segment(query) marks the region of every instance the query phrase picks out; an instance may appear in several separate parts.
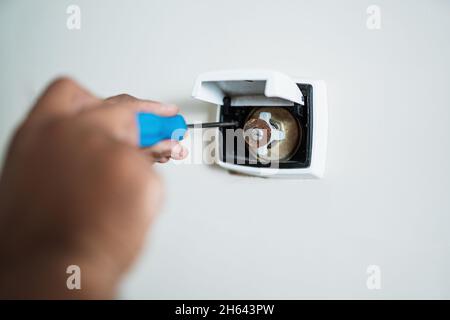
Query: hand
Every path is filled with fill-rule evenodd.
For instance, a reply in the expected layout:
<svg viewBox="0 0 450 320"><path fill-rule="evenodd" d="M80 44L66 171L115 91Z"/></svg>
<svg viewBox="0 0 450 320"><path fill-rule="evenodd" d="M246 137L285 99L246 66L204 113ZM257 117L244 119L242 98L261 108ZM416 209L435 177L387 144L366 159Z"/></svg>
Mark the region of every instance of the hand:
<svg viewBox="0 0 450 320"><path fill-rule="evenodd" d="M69 79L59 79L49 86L16 133L10 146L0 180L0 298L108 298L113 296L120 279L136 257L142 245L149 226L160 206L162 195L161 181L150 165L155 161L166 162L170 157L181 159L188 153L177 142L166 141L144 151L137 148L138 140L136 112L150 112L164 116L172 116L178 112L177 108L150 101L139 100L129 96L123 95L104 100L95 97ZM78 265L81 270L81 290L69 291L66 285L66 268L70 265Z"/></svg>

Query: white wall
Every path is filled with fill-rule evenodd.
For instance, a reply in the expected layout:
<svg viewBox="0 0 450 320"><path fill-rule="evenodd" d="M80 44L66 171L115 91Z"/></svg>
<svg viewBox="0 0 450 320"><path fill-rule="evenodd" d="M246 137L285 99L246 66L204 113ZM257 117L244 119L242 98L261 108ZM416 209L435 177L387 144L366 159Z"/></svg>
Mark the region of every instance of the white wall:
<svg viewBox="0 0 450 320"><path fill-rule="evenodd" d="M190 93L196 75L207 70L238 68L265 68L277 70L296 76L323 79L327 82L329 95L329 145L326 177L322 180L277 180L241 177L207 165L170 165L157 167L166 180L167 202L149 237L143 256L123 285L122 298L450 298L450 202L449 197L450 165L450 41L450 2L446 0L422 1L353 0L341 1L246 1L238 0L216 1L130 1L108 0L34 1L2 0L0 4L0 144L4 151L8 136L46 83L59 74L71 75L102 97L126 92L139 97L178 103L189 120L208 120L214 111L206 104L190 100ZM79 4L82 15L81 31L69 31L66 27L66 9L69 4ZM380 265L382 273L382 290L368 290L366 286L366 267L372 264ZM381 7L382 30L368 30L366 9L372 3Z"/></svg>

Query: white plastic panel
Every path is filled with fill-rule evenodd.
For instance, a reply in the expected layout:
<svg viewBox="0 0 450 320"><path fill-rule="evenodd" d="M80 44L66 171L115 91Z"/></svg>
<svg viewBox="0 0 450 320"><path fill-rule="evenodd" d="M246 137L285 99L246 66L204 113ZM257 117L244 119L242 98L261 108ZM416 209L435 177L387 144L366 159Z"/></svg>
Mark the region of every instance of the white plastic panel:
<svg viewBox="0 0 450 320"><path fill-rule="evenodd" d="M218 165L228 170L245 174L259 176L275 178L296 178L315 179L322 178L325 171L328 134L328 115L327 90L325 82L319 80L303 79L294 79L295 82L301 84L309 84L313 86L313 102L314 106L313 111L313 123L311 165L306 168L291 169L265 168L259 168L240 165L224 162L220 158L219 153L216 153L216 161ZM220 121L220 112L218 111L216 115L216 121ZM216 143L216 148L219 148L218 144L219 138L217 130Z"/></svg>
<svg viewBox="0 0 450 320"><path fill-rule="evenodd" d="M261 101L260 97L265 97L272 98L282 104L287 104L297 103L303 105L303 96L300 90L294 81L289 77L279 72L263 70L234 70L232 71L224 71L210 72L202 74L196 79L192 95L194 98L219 105L223 105L223 98L227 96L231 98L231 105L244 101L250 105Z"/></svg>

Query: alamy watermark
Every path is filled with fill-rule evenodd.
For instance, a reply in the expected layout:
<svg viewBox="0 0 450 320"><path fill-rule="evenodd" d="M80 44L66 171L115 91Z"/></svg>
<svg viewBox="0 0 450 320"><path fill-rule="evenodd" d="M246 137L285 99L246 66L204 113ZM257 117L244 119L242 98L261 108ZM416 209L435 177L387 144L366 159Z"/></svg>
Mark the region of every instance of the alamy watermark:
<svg viewBox="0 0 450 320"><path fill-rule="evenodd" d="M260 156L259 151L255 146L251 146L245 141L248 141L248 136L252 134L251 130L244 131L242 128L236 129L228 129L213 131L216 129L193 130L189 133L189 137L182 142L191 152L188 158L180 161L175 161L174 164L202 164L211 165L219 161L232 164L243 165L254 165L260 163L271 170L275 174L277 169L279 169L281 160L278 158L280 147L278 142L271 143L266 155ZM179 137L183 135L185 131L181 129L173 132L171 140L179 140Z"/></svg>
<svg viewBox="0 0 450 320"><path fill-rule="evenodd" d="M369 265L366 270L368 277L366 281L366 283L367 289L372 290L380 290L381 288L381 268L377 265Z"/></svg>
<svg viewBox="0 0 450 320"><path fill-rule="evenodd" d="M74 4L67 6L66 12L68 16L66 22L66 26L68 30L80 30L81 28L81 10L79 6L77 5L72 5Z"/></svg>
<svg viewBox="0 0 450 320"><path fill-rule="evenodd" d="M366 21L366 25L369 30L377 30L381 29L381 10L379 6L377 5L371 5L367 8L366 12L368 16Z"/></svg>
<svg viewBox="0 0 450 320"><path fill-rule="evenodd" d="M79 266L77 265L69 265L66 270L66 273L69 274L69 275L66 281L66 285L69 290L81 290L81 270Z"/></svg>

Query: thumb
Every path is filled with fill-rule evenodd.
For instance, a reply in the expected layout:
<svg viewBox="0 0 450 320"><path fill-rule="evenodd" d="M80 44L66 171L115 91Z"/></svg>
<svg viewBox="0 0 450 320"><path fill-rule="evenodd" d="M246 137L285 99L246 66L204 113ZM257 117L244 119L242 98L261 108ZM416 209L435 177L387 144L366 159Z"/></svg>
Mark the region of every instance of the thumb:
<svg viewBox="0 0 450 320"><path fill-rule="evenodd" d="M138 99L124 95L105 100L102 104L97 107L82 114L81 116L89 118L89 121L93 122L96 127L102 129L110 136L123 142L136 146L141 146L141 129L145 129L147 125L154 129L152 121L138 121L138 116L147 113L157 114L161 117L173 117L177 115L178 107L171 105L167 105L157 102ZM174 133L177 136L183 136L178 131ZM176 128L177 121L171 121ZM165 136L160 138L168 139ZM158 129L154 134L158 134ZM141 123L144 127L140 128ZM152 133L156 130L150 130Z"/></svg>
<svg viewBox="0 0 450 320"><path fill-rule="evenodd" d="M96 128L96 130L101 130L112 138L134 146L139 146L139 131L136 111L121 105L106 106L108 107L101 106L82 114L86 121Z"/></svg>

